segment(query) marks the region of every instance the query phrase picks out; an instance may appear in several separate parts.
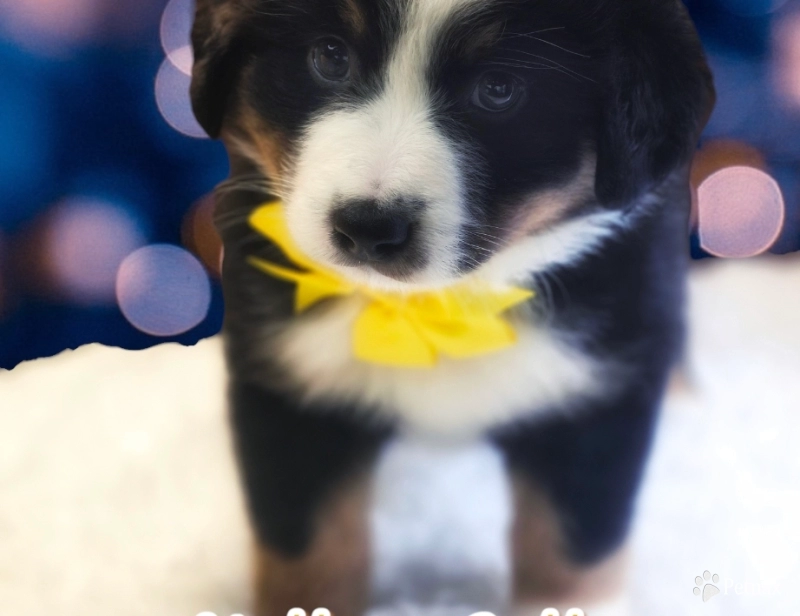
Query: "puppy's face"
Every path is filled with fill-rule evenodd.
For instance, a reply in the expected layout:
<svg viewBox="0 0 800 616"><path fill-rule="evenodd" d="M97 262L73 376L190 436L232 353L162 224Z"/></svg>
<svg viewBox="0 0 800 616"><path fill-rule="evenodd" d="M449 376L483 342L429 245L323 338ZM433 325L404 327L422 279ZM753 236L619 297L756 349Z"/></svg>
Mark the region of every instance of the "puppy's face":
<svg viewBox="0 0 800 616"><path fill-rule="evenodd" d="M220 132L234 155L249 158L262 170L284 202L291 232L299 245L310 257L357 280L384 287L445 285L480 267L508 247L594 213L602 206L626 205L645 185L661 178L686 155L708 102L700 52L690 35L685 42L672 40L686 19L674 0L639 0L652 6L644 24L634 2L589 0L253 0L241 1L199 0L196 31L195 106L199 117L211 134ZM678 45L683 62L661 57L648 68L669 71L669 76L641 75L633 103L619 99L619 91L649 57L636 58L639 37L629 29L641 27L650 45ZM668 83L685 76L690 106L676 101ZM643 126L639 114L657 114L652 127ZM666 126L663 116L670 106L677 126Z"/></svg>

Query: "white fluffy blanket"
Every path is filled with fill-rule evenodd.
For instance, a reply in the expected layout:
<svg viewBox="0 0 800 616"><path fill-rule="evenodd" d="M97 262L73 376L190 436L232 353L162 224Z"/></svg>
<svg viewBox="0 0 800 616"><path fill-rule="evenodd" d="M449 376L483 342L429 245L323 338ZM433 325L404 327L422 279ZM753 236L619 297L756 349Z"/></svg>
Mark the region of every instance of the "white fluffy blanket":
<svg viewBox="0 0 800 616"><path fill-rule="evenodd" d="M0 373L0 614L12 616L191 616L206 611L222 616L248 612L248 537L224 416L224 389L220 342L215 338L190 349L167 344L144 352L128 352L94 345ZM688 373L669 398L641 500L634 535L630 590L637 613L653 616L794 616L800 613L800 448L800 260L771 258L746 262L699 265L692 278L692 341ZM706 571L719 576L719 594L705 603L693 593L696 578Z"/></svg>

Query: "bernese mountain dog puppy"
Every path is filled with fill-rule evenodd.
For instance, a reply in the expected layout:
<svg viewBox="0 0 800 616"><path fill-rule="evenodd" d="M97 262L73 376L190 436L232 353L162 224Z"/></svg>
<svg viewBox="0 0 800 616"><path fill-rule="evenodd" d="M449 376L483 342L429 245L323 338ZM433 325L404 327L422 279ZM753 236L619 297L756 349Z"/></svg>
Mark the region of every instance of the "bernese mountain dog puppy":
<svg viewBox="0 0 800 616"><path fill-rule="evenodd" d="M689 163L715 98L712 78L696 33L681 0L197 0L192 97L196 116L209 135L225 141L233 173L218 191L217 224L223 239L226 349L233 435L256 538L256 615L285 616L293 608L327 608L337 616L355 616L409 602L466 606L506 614L577 605L593 616L625 613L615 580L665 385L681 350L690 204ZM357 295L324 300L298 315L294 309L295 285L254 268L253 257L278 263L285 253L253 228L250 218L257 207L279 198L291 239L308 258L358 285L398 294L444 289L469 279L530 289L536 295L507 312L517 343L501 350L462 360L444 356L427 368L388 366L355 358L350 338L364 299ZM460 509L491 512L453 538ZM426 558L423 545L448 535ZM404 458L395 449L404 442L412 453ZM446 472L473 465L473 475ZM424 530L439 515L439 529Z"/></svg>

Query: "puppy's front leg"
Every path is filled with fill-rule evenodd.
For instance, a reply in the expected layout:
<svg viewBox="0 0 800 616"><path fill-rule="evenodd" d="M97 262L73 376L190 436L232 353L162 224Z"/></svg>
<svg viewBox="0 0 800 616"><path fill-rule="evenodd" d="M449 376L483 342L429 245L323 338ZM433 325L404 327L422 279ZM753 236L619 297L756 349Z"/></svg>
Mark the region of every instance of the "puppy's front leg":
<svg viewBox="0 0 800 616"><path fill-rule="evenodd" d="M500 433L497 440L516 476L516 517L513 535L515 579L515 599L523 614L540 613L542 606L583 607L586 613L625 615L624 577L625 553L623 548L655 423L662 385L660 380L647 387L641 383L611 400L580 412L566 412L535 423L512 426ZM603 612L596 606L612 602Z"/></svg>
<svg viewBox="0 0 800 616"><path fill-rule="evenodd" d="M301 608L310 614L317 608L327 608L337 616L357 616L363 612L369 597L369 527L367 517L367 479L372 461L389 430L383 427L365 427L365 422L356 420L344 409L323 409L301 408L288 397L248 384L232 384L232 419L237 451L251 517L257 534L255 612L256 616L285 616L293 608Z"/></svg>

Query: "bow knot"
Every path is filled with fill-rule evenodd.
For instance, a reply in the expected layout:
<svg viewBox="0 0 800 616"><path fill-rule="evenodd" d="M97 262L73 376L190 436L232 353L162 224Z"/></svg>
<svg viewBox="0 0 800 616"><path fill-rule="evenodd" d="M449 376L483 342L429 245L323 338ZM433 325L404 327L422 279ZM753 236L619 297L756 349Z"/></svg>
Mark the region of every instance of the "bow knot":
<svg viewBox="0 0 800 616"><path fill-rule="evenodd" d="M399 367L430 367L435 365L441 354L456 359L465 359L499 351L516 343L516 331L502 315L509 309L530 299L534 294L529 290L513 287L500 287L478 280L469 280L444 289L403 293L381 291L351 282L307 258L292 240L279 203L270 203L255 210L250 219L251 226L278 246L297 269L282 266L253 257L249 261L264 273L296 284L294 308L299 315L324 299L360 294L370 300L357 318L353 329L353 349L355 357L366 362Z"/></svg>

